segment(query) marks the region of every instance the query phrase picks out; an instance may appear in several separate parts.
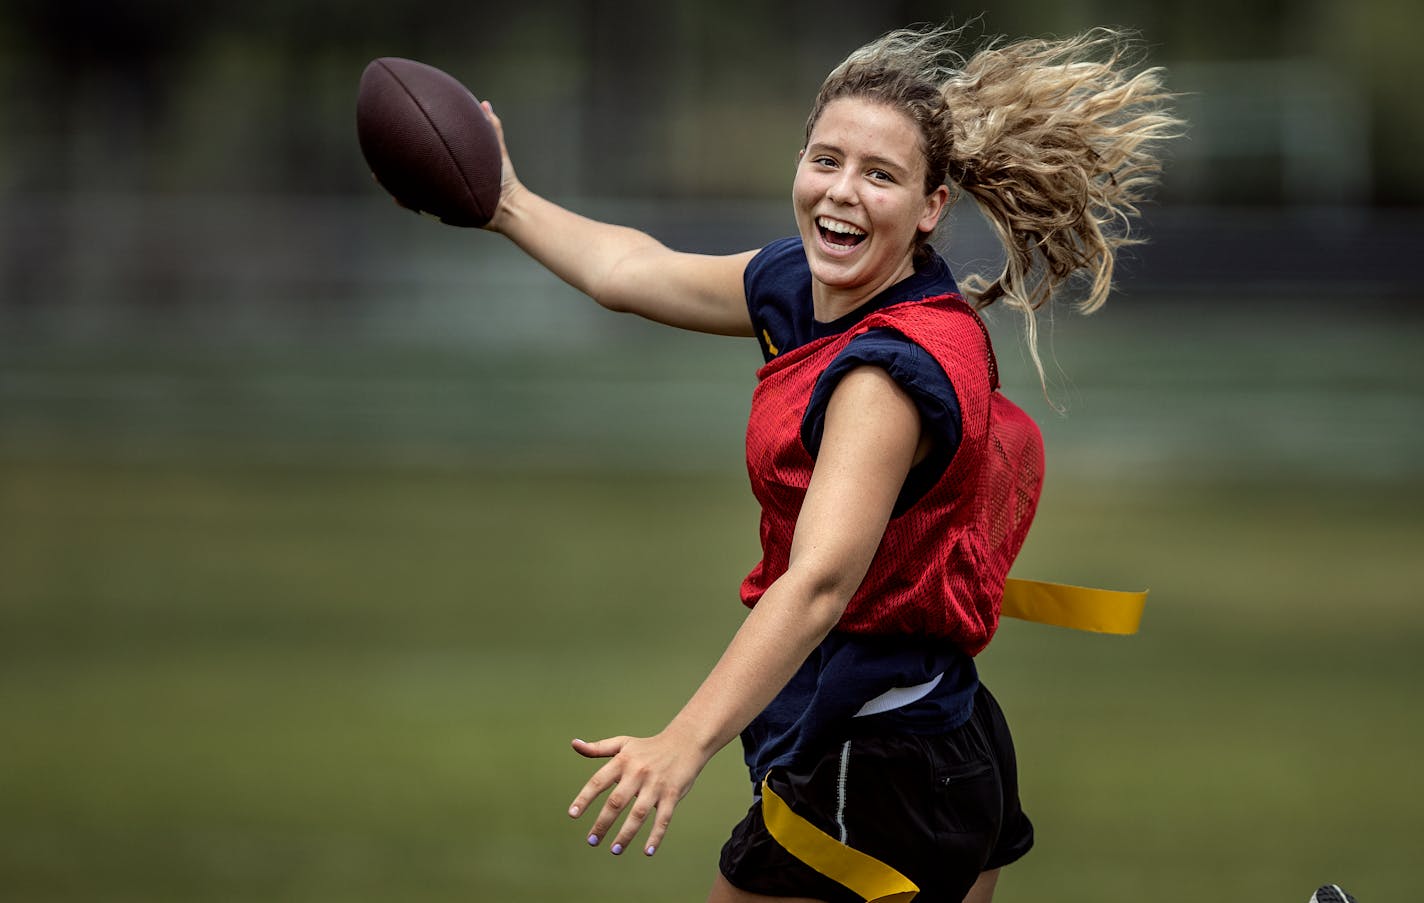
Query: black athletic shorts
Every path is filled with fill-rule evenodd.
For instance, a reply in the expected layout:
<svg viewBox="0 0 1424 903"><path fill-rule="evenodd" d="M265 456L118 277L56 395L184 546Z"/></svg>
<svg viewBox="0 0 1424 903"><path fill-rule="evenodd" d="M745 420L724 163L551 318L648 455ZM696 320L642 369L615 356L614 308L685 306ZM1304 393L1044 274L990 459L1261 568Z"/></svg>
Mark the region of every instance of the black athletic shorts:
<svg viewBox="0 0 1424 903"><path fill-rule="evenodd" d="M899 735L852 737L799 768L772 770L768 785L794 812L831 836L897 870L921 889L915 903L959 903L981 873L1015 862L1033 846L1033 827L1020 806L1014 750L1007 724L997 703L981 683L970 720L948 734L935 736ZM745 891L774 896L804 896L836 903L860 903L863 898L793 857L768 833L758 799L723 847L719 867L729 883Z"/></svg>

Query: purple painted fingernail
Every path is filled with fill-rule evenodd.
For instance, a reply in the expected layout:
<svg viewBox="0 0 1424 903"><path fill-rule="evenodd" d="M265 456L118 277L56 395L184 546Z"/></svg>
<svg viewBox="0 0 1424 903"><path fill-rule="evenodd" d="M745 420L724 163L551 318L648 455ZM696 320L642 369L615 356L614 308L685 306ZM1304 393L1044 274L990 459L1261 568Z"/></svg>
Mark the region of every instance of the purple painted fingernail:
<svg viewBox="0 0 1424 903"><path fill-rule="evenodd" d="M598 836L595 834L590 834L587 839L587 843L591 846L595 846L598 844L599 840Z"/></svg>
<svg viewBox="0 0 1424 903"><path fill-rule="evenodd" d="M654 845L648 845L645 850L645 855L651 857L657 851Z"/></svg>
<svg viewBox="0 0 1424 903"><path fill-rule="evenodd" d="M620 855L623 851L624 847L620 844L616 843L612 845L611 850L612 854L616 855Z"/></svg>

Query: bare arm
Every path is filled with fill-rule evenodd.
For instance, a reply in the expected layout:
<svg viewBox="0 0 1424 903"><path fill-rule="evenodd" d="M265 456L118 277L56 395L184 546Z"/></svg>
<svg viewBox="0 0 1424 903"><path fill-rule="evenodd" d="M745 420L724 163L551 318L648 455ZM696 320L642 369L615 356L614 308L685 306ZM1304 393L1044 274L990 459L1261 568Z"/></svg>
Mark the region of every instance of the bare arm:
<svg viewBox="0 0 1424 903"><path fill-rule="evenodd" d="M496 126L503 156L503 180L499 205L487 228L502 233L560 278L610 310L633 313L658 322L700 332L740 336L753 335L741 278L755 250L728 256L691 254L673 251L645 233L630 228L592 220L572 212L527 190L516 176L506 146L501 122L487 101L482 105Z"/></svg>
<svg viewBox="0 0 1424 903"><path fill-rule="evenodd" d="M834 627L862 580L878 547L898 495L920 444L921 425L915 403L878 367L861 367L847 374L830 398L819 456L796 528L787 572L770 587L744 621L715 667L686 705L661 733L651 738L618 737L594 743L575 742L575 750L588 757L612 757L592 777L575 799L569 814L578 816L605 791L613 788L592 828L591 844L602 838L625 807L629 811L614 841L616 851L629 844L654 809L656 814L645 851L658 847L676 806L711 756L732 740L776 696L810 653Z"/></svg>

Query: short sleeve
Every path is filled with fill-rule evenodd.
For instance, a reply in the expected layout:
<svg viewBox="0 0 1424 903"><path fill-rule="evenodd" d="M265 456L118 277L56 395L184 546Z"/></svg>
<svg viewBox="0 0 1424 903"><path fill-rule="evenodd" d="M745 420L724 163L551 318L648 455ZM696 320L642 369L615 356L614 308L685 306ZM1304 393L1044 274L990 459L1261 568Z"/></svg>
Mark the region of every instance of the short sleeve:
<svg viewBox="0 0 1424 903"><path fill-rule="evenodd" d="M886 328L871 330L851 340L818 378L803 418L801 432L803 444L813 458L817 457L823 435L826 410L835 388L847 373L861 366L879 366L911 397L920 414L922 425L933 443L926 458L911 469L893 512L898 515L912 506L940 479L958 447L962 434L962 420L959 402L950 379L933 356L899 332Z"/></svg>
<svg viewBox="0 0 1424 903"><path fill-rule="evenodd" d="M800 237L789 237L771 243L755 255L746 267L743 278L749 316L766 361L811 339L811 278Z"/></svg>

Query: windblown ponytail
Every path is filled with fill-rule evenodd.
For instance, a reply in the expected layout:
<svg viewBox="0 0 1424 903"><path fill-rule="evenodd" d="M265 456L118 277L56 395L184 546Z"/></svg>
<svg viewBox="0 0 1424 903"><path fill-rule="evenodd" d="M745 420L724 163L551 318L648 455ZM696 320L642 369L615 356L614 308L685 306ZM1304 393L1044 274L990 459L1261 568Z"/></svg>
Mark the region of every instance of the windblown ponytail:
<svg viewBox="0 0 1424 903"><path fill-rule="evenodd" d="M979 51L942 88L951 112L953 138L948 177L976 200L1004 246L1007 260L997 278L969 277L965 282L980 308L1000 300L1024 313L1031 352L1041 375L1034 314L1076 273L1088 276L1086 293L1075 301L1076 310L1089 314L1102 306L1110 292L1117 248L1142 241L1131 233L1132 220L1161 171L1154 144L1177 133L1182 123L1164 109L1171 96L1163 88L1160 68L1128 73L1129 44L1120 32L1096 29L1062 41L1027 40Z"/></svg>
<svg viewBox="0 0 1424 903"><path fill-rule="evenodd" d="M978 203L1005 249L1004 268L993 278L971 275L961 281L978 309L1000 302L1023 313L1030 354L1042 380L1045 376L1037 348L1036 312L1080 273L1087 289L1073 304L1083 314L1099 309L1110 292L1117 248L1142 241L1132 234L1131 221L1160 174L1157 146L1180 133L1183 122L1171 114L1160 68L1135 69L1137 54L1131 37L1103 27L1061 40L1029 39L1001 45L993 41L965 60L953 48L963 28L932 27L894 31L855 51L825 80L808 125L808 134L827 102L838 97L863 96L896 106L919 124L928 165L927 192L942 183L954 183ZM934 85L940 102L926 105L921 96L925 85ZM919 85L919 92L907 92L904 85Z"/></svg>

